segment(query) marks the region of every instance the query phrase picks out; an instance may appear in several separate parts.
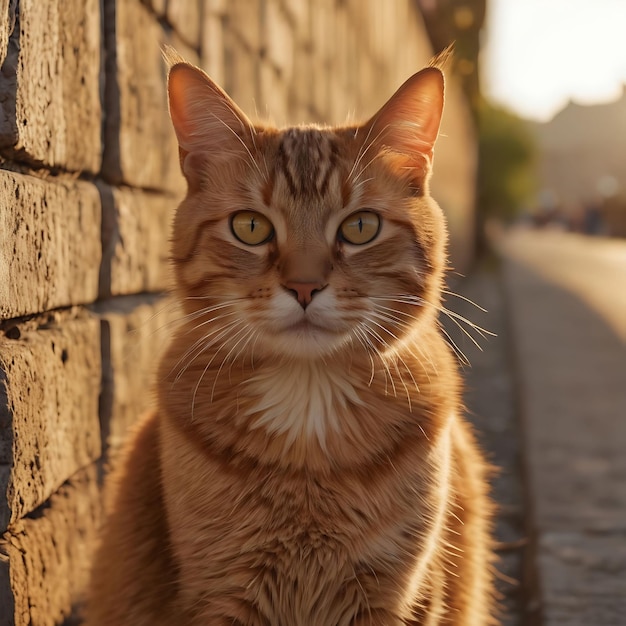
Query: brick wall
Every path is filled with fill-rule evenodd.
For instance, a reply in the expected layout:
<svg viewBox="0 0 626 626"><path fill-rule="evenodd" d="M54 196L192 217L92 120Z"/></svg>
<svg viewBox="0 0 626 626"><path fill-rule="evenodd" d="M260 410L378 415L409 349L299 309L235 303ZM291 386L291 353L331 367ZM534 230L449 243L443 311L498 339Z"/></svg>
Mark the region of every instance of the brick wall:
<svg viewBox="0 0 626 626"><path fill-rule="evenodd" d="M132 422L151 404L150 374L176 310L160 295L167 287L168 224L184 188L167 113L161 44L172 44L189 60L201 64L249 112L281 123L307 121L340 122L351 112L356 117L370 116L405 78L424 65L431 53L416 4L407 0L167 0L0 0L0 534L0 626L51 625L65 621L85 584L93 542L102 513L102 477ZM468 113L459 91L451 84L436 166L435 191L451 218L457 266L470 257L475 146Z"/></svg>

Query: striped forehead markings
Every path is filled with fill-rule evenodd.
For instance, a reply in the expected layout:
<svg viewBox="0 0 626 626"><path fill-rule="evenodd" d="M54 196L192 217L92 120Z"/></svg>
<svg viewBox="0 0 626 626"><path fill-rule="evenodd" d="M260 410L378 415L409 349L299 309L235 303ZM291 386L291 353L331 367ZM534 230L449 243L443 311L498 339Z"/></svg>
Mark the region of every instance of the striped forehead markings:
<svg viewBox="0 0 626 626"><path fill-rule="evenodd" d="M332 174L337 164L338 148L337 144L329 134L315 129L293 128L285 132L279 147L279 167L287 183L290 192L295 198L314 195L320 197L326 194Z"/></svg>

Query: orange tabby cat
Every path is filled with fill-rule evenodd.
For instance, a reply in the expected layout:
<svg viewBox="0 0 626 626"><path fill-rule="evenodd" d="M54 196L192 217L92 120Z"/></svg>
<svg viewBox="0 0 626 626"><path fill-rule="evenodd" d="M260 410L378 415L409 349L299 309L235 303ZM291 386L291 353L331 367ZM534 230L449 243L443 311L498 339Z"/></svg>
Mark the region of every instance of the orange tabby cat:
<svg viewBox="0 0 626 626"><path fill-rule="evenodd" d="M200 70L175 58L169 74L170 109L189 190L176 215L171 246L177 293L186 315L161 364L158 379L158 413L144 420L131 443L94 567L86 624L90 626L333 626L482 625L493 623L489 531L491 511L485 480L486 468L461 413L460 384L455 361L437 326L446 236L441 211L428 194L428 179L443 106L443 73L433 65L411 77L367 124L336 128L304 126L281 130L253 125L229 97Z"/></svg>

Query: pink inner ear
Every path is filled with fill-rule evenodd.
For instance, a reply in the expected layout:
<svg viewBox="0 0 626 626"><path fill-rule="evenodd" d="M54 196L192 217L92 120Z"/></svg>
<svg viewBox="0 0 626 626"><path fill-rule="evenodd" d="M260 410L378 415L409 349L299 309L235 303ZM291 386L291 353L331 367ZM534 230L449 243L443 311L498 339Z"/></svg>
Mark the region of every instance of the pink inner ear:
<svg viewBox="0 0 626 626"><path fill-rule="evenodd" d="M252 124L245 115L229 97L199 69L187 64L178 64L171 69L168 81L168 87L170 114L180 147L186 152L201 150L213 151L233 149L243 135L250 131Z"/></svg>
<svg viewBox="0 0 626 626"><path fill-rule="evenodd" d="M444 82L443 75L439 69L431 67L425 69L408 79L370 121L367 126L371 131L371 137L379 137L378 142L394 150L412 156L423 155L431 157L438 133L443 110L444 98Z"/></svg>
<svg viewBox="0 0 626 626"><path fill-rule="evenodd" d="M171 118L176 134L181 145L187 144L190 137L193 133L198 121L193 114L192 102L201 96L202 85L198 84L197 72L190 66L180 64L173 67L170 72L168 82L169 105Z"/></svg>

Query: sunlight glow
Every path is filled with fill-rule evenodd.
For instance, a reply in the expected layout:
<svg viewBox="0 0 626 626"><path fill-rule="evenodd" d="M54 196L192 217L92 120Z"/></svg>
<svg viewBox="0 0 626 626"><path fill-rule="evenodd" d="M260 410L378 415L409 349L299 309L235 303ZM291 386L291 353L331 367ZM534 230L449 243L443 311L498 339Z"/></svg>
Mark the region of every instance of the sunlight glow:
<svg viewBox="0 0 626 626"><path fill-rule="evenodd" d="M525 117L543 120L549 119L571 99L582 104L589 104L613 100L619 97L626 82L626 47L623 42L626 29L626 0L504 0L489 0L486 30L486 45L482 60L483 88L487 96Z"/></svg>

